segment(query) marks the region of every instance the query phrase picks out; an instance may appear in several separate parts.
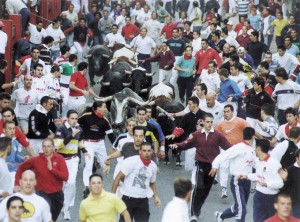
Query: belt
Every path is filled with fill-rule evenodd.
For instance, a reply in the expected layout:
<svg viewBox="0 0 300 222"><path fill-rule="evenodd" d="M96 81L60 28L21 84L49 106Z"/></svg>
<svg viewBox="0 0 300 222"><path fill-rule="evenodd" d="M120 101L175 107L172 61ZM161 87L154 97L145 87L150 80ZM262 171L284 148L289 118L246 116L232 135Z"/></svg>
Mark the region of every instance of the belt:
<svg viewBox="0 0 300 222"><path fill-rule="evenodd" d="M141 198L137 198L124 195L123 194L123 198L132 199L139 199L137 200L149 199L147 197Z"/></svg>
<svg viewBox="0 0 300 222"><path fill-rule="evenodd" d="M66 160L74 159L75 158L79 156L75 155L67 158L63 158Z"/></svg>
<svg viewBox="0 0 300 222"><path fill-rule="evenodd" d="M99 142L103 140L104 139L93 140L87 139L83 141L90 142Z"/></svg>
<svg viewBox="0 0 300 222"><path fill-rule="evenodd" d="M69 98L78 99L82 97L85 97L83 96L69 96Z"/></svg>

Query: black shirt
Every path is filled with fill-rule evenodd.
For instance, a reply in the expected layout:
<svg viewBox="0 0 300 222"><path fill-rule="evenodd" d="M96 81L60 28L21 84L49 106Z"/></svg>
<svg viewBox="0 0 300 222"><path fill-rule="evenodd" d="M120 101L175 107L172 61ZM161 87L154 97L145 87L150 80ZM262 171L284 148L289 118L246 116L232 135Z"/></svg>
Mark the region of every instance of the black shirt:
<svg viewBox="0 0 300 222"><path fill-rule="evenodd" d="M107 134L112 144L114 142L115 138L111 127L109 122L105 117L101 118L97 116L92 112L90 112L81 116L78 120L78 122L81 126L83 130L83 139L88 140L97 140L104 139L106 134Z"/></svg>
<svg viewBox="0 0 300 222"><path fill-rule="evenodd" d="M3 84L5 84L5 74L0 71L0 93L2 92L6 92L4 91L6 90L2 89Z"/></svg>
<svg viewBox="0 0 300 222"><path fill-rule="evenodd" d="M248 54L251 55L254 61L254 66L257 67L261 61L262 55L263 52L267 52L268 50L268 49L267 45L258 41L255 42L251 41L247 44Z"/></svg>

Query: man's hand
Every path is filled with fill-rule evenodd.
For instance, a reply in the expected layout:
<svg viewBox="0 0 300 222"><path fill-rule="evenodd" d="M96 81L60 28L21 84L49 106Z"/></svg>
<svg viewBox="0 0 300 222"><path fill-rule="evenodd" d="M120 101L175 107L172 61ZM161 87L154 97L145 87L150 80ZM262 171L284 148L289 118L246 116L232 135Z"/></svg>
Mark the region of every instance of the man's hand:
<svg viewBox="0 0 300 222"><path fill-rule="evenodd" d="M107 165L103 168L102 173L105 174L109 174L110 170L110 165Z"/></svg>
<svg viewBox="0 0 300 222"><path fill-rule="evenodd" d="M76 134L80 132L80 129L76 129L74 130L73 130L72 135L73 139L76 135Z"/></svg>
<svg viewBox="0 0 300 222"><path fill-rule="evenodd" d="M52 170L52 166L51 157L46 157L47 161L47 167L50 172Z"/></svg>
<svg viewBox="0 0 300 222"><path fill-rule="evenodd" d="M19 83L19 78L14 78L14 81L16 84Z"/></svg>
<svg viewBox="0 0 300 222"><path fill-rule="evenodd" d="M178 147L178 145L176 144L171 144L168 146L172 149L177 149Z"/></svg>
<svg viewBox="0 0 300 222"><path fill-rule="evenodd" d="M227 101L227 102L231 102L233 98L233 96L231 95L229 95Z"/></svg>
<svg viewBox="0 0 300 222"><path fill-rule="evenodd" d="M154 205L158 207L161 205L161 202L159 198L157 197L159 196L154 196Z"/></svg>
<svg viewBox="0 0 300 222"><path fill-rule="evenodd" d="M165 157L165 151L160 151L159 153L159 157L160 159L164 159Z"/></svg>
<svg viewBox="0 0 300 222"><path fill-rule="evenodd" d="M166 138L167 140L171 140L169 139L174 140L175 139L175 135L173 134L169 135L167 135Z"/></svg>
<svg viewBox="0 0 300 222"><path fill-rule="evenodd" d="M21 189L20 186L16 185L16 187L15 185L13 190L16 194L16 192L20 192Z"/></svg>
<svg viewBox="0 0 300 222"><path fill-rule="evenodd" d="M279 174L282 179L282 180L286 181L288 176L288 171L285 169L281 169L283 168L279 169L278 174L279 172Z"/></svg>
<svg viewBox="0 0 300 222"><path fill-rule="evenodd" d="M85 90L82 90L82 94L83 92L84 96L88 96L89 94L89 92Z"/></svg>
<svg viewBox="0 0 300 222"><path fill-rule="evenodd" d="M248 176L246 175L240 175L239 174L238 179L248 179Z"/></svg>
<svg viewBox="0 0 300 222"><path fill-rule="evenodd" d="M267 187L267 183L261 181L257 181L257 184L261 185L263 187Z"/></svg>
<svg viewBox="0 0 300 222"><path fill-rule="evenodd" d="M217 168L212 168L209 173L210 178L211 177L214 177L215 176L217 172Z"/></svg>
<svg viewBox="0 0 300 222"><path fill-rule="evenodd" d="M23 157L24 159L24 161L31 159L29 158L31 157L27 155Z"/></svg>
<svg viewBox="0 0 300 222"><path fill-rule="evenodd" d="M4 198L5 198L10 195L9 194L9 193L5 191L1 193L0 196Z"/></svg>
<svg viewBox="0 0 300 222"><path fill-rule="evenodd" d="M91 158L91 157L89 153L87 152L83 154L85 155L84 156L89 158L90 160Z"/></svg>

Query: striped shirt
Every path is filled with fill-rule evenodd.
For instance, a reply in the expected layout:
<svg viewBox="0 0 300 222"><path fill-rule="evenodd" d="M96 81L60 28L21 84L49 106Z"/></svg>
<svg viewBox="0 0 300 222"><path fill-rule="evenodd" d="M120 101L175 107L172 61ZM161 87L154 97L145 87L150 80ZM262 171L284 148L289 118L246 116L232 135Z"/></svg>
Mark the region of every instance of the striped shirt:
<svg viewBox="0 0 300 222"><path fill-rule="evenodd" d="M248 15L249 13L249 9L250 1L248 0L240 0L237 2L237 6L239 13L239 15Z"/></svg>

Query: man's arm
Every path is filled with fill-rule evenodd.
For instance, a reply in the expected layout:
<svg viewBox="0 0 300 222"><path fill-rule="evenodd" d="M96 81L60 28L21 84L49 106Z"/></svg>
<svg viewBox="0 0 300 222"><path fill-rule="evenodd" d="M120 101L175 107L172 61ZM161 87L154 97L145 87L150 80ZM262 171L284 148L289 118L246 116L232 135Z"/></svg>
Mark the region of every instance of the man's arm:
<svg viewBox="0 0 300 222"><path fill-rule="evenodd" d="M89 85L87 88L86 86L86 90L92 95L96 98L100 99L100 98L93 90Z"/></svg>
<svg viewBox="0 0 300 222"><path fill-rule="evenodd" d="M153 194L154 202L155 206L160 206L161 203L159 198L158 195L155 183L150 183L150 188L152 189L154 196Z"/></svg>
<svg viewBox="0 0 300 222"><path fill-rule="evenodd" d="M123 217L124 218L124 222L131 222L131 218L129 212L126 210L121 213L121 214Z"/></svg>
<svg viewBox="0 0 300 222"><path fill-rule="evenodd" d="M113 183L112 188L112 193L116 193L116 191L119 185L121 179L122 181L125 177L125 175L121 170L116 177Z"/></svg>

